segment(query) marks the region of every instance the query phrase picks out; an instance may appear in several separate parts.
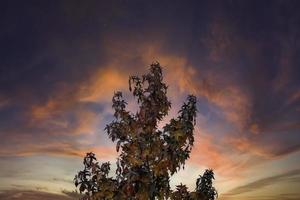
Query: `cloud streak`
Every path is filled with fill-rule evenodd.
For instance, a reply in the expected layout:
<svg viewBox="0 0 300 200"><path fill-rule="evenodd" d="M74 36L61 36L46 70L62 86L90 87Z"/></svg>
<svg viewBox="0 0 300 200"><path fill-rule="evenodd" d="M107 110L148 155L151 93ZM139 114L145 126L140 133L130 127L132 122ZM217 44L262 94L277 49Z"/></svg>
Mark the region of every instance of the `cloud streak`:
<svg viewBox="0 0 300 200"><path fill-rule="evenodd" d="M225 194L224 193L225 198L227 196L234 196L242 194L256 191L264 188L271 185L278 184L281 182L285 181L289 181L293 180L294 177L298 178L295 184L298 185L300 184L300 178L299 180L300 173L300 169L296 169L296 170L289 171L285 173L282 174L269 177L260 179L256 181L252 182L242 186L240 186L231 190Z"/></svg>
<svg viewBox="0 0 300 200"><path fill-rule="evenodd" d="M54 200L52 199L61 200L69 200L74 199L74 196L69 196L60 194L56 194L44 192L36 191L31 191L13 190L4 190L6 191L1 191L0 196L1 199L6 200L19 200L23 199L30 200L42 200L40 199L47 200Z"/></svg>

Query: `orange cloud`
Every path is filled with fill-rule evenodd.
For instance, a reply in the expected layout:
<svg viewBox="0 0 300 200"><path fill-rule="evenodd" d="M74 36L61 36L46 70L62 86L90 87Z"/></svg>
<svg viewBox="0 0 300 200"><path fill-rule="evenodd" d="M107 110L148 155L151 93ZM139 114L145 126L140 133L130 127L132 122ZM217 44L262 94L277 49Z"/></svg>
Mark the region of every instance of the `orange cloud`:
<svg viewBox="0 0 300 200"><path fill-rule="evenodd" d="M74 132L75 134L90 133L88 134L94 133L97 120L100 118L96 117L100 115L97 115L93 112L86 111L82 110L84 111L79 110L81 111L76 112L76 115L78 119L78 122L74 128Z"/></svg>
<svg viewBox="0 0 300 200"><path fill-rule="evenodd" d="M0 93L0 110L3 106L4 107L10 104L10 102L9 98L6 97L1 95Z"/></svg>
<svg viewBox="0 0 300 200"><path fill-rule="evenodd" d="M239 85L231 83L220 84L224 79L223 74L217 73L213 70L199 71L196 66L192 66L185 56L172 54L164 50L164 40L161 36L150 42L140 41L132 41L128 38L125 40L121 39L117 40L110 38L106 38L104 42L105 53L107 56L107 62L96 68L95 72L83 82L79 84L75 91L75 101L82 102L101 102L109 103L114 91L120 90L124 92L128 91L128 76L144 73L148 65L157 59L164 67L165 82L170 86L168 93L172 99L173 107L176 107L182 99L172 97L179 97L178 94L184 95L190 93L207 98L208 101L220 108L228 121L234 124L239 128L245 128L249 126L252 104L250 95L245 92ZM35 116L40 116L44 115L44 109L35 111ZM52 105L45 105L46 108Z"/></svg>
<svg viewBox="0 0 300 200"><path fill-rule="evenodd" d="M55 142L57 143L41 144L29 144L15 150L9 149L0 149L0 155L3 156L22 156L43 155L68 156L84 157L86 153L87 152L92 152L96 153L97 157L100 158L110 159L114 158L118 155L114 146L107 146L93 147L89 148L89 147L74 146L74 144L67 143L63 143Z"/></svg>
<svg viewBox="0 0 300 200"><path fill-rule="evenodd" d="M222 145L223 141L221 138L218 139L205 133L199 131L198 127L196 127L195 137L195 141L194 146L191 153L191 157L189 161L195 165L202 166L206 166L207 168L211 168L215 170L219 175L226 177L237 177L241 175L236 171L242 172L246 167L246 163L248 158L240 156L235 152L229 151L228 148L230 146L223 146L223 148L220 148L220 142Z"/></svg>
<svg viewBox="0 0 300 200"><path fill-rule="evenodd" d="M65 132L69 134L82 134L93 133L97 120L99 120L101 116L98 115L94 112L82 109L79 105L74 102L70 102L66 99L51 99L44 105L34 105L32 108L31 113L30 126L43 128L52 127L53 134L58 134L62 132ZM70 112L72 110L73 116L77 117L76 118L76 122L72 122L65 116L66 112ZM75 99L71 100L75 102Z"/></svg>
<svg viewBox="0 0 300 200"><path fill-rule="evenodd" d="M114 63L113 63L108 66L103 68L101 68L96 72L94 74L87 82L80 85L79 92L79 101L103 102L110 102L113 95L115 91L123 90L128 89L128 75L117 68Z"/></svg>
<svg viewBox="0 0 300 200"><path fill-rule="evenodd" d="M131 67L121 70L128 71L128 75L134 68L137 74L143 66L147 66L154 61L158 60L164 68L165 81L169 86L169 95L172 97L178 97L178 93L183 94L189 93L205 97L210 102L222 109L226 118L240 128L246 127L250 117L252 105L250 95L245 92L239 85L229 84L227 83L220 86L220 81L224 80L223 74L208 70L204 71L200 71L194 66L190 64L186 57L169 53L163 50L164 42L160 40L160 43L156 42L148 43L150 42L142 42L137 46L132 47L132 43L129 41L117 41L109 43L108 53L120 58L116 64L114 59L113 62L115 67L126 65ZM138 54L139 60L135 60ZM130 50L123 51L124 48ZM135 63L131 63L134 59ZM122 49L120 46L122 43Z"/></svg>
<svg viewBox="0 0 300 200"><path fill-rule="evenodd" d="M281 151L274 147L275 144L263 145L265 146L256 144L253 140L248 139L244 137L241 137L237 138L227 138L226 140L227 142L226 143L242 153L246 153L254 156L258 156L268 160L271 159L277 159L283 156L287 153L290 153L288 148L284 150ZM295 148L299 148L299 146L297 147L293 147Z"/></svg>
<svg viewBox="0 0 300 200"><path fill-rule="evenodd" d="M79 103L93 102L98 103L104 103L107 108L102 112L109 112L110 108L109 104L113 95L113 92L119 90L124 92L128 92L128 76L143 73L145 72L147 66L154 61L158 60L164 68L165 82L170 86L168 94L172 99L173 109L179 108L184 95L189 93L204 97L212 104L220 108L228 121L233 123L239 128L243 128L247 125L249 117L251 113L251 99L249 95L243 91L240 86L227 83L220 86L220 80L223 80L222 76L217 74L213 71L207 70L202 72L190 64L188 60L184 56L171 54L163 50L164 42L142 42L137 46L133 47L131 41L113 41L108 42L106 49L108 56L107 62L100 66L95 68L95 72L83 82L79 83L73 87L64 87L58 88L58 95L50 99L44 105L36 105L32 107L31 115L35 122L55 124L71 134L90 133L95 131L95 124L97 117L95 113L76 108ZM202 133L196 136L195 147L192 153L191 162L198 164L206 164L224 174L232 174L235 169L241 169L246 159L237 161L232 158L228 152L225 152L215 144L214 138ZM47 153L51 152L66 155L81 155L85 151L96 151L96 153L101 155L101 153L115 155L113 150L90 147L89 149L79 150L71 146L64 146L65 151L55 151L55 145L48 147L29 147L35 151L30 150L27 152L35 152L39 151ZM76 125L71 127L68 120L64 117L60 118L56 121L56 117L70 110L74 112L78 122ZM129 104L134 104L131 98ZM235 146L236 144L230 142L230 145ZM61 149L59 144L56 149Z"/></svg>
<svg viewBox="0 0 300 200"><path fill-rule="evenodd" d="M299 102L300 100L300 88L299 90L291 94L289 98L288 99L287 103L288 105L292 104L296 102Z"/></svg>
<svg viewBox="0 0 300 200"><path fill-rule="evenodd" d="M219 74L214 71L198 71L195 66L192 66L185 57L169 54L161 51L160 46L153 46L153 44L148 47L142 57L144 62L149 63L156 58L164 66L165 72L165 79L170 88L171 96L178 96L178 88L180 93L188 93L207 98L209 102L210 102L222 109L227 120L242 128L246 127L250 117L252 104L250 97L240 86L231 84L219 85L220 80L224 80L223 75Z"/></svg>
<svg viewBox="0 0 300 200"><path fill-rule="evenodd" d="M40 106L34 105L32 108L32 116L36 119L40 119L47 118L52 111L55 110L56 110L57 104L58 106L57 102L53 101L54 100L49 100L44 106Z"/></svg>

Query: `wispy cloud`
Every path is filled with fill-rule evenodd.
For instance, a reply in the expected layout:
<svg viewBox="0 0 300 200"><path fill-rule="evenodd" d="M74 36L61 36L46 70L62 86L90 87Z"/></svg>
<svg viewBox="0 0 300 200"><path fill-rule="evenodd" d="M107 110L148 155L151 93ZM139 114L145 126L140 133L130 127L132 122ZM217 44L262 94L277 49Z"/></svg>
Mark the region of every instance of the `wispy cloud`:
<svg viewBox="0 0 300 200"><path fill-rule="evenodd" d="M246 193L257 191L266 187L270 185L275 185L281 182L286 181L292 180L296 177L298 177L299 178L300 174L300 169L296 169L296 170L289 171L285 173L269 177L260 179L256 181L252 182L242 186L240 186L231 190L225 194L224 193L225 198L227 196L234 196ZM297 180L298 182L294 184L299 185L300 183L298 178Z"/></svg>
<svg viewBox="0 0 300 200"><path fill-rule="evenodd" d="M69 200L74 199L74 195L75 194L66 192L63 194L56 194L38 191L32 191L14 190L5 190L0 192L0 198L3 200L25 200L23 199L30 200L54 200L52 199L61 200ZM77 197L79 196L78 194Z"/></svg>
<svg viewBox="0 0 300 200"><path fill-rule="evenodd" d="M271 195L252 195L240 197L225 197L225 196L218 198L221 200L241 200L239 199L248 200L279 200L277 199L284 200L298 200L300 196L300 194L294 193L283 193L285 194Z"/></svg>

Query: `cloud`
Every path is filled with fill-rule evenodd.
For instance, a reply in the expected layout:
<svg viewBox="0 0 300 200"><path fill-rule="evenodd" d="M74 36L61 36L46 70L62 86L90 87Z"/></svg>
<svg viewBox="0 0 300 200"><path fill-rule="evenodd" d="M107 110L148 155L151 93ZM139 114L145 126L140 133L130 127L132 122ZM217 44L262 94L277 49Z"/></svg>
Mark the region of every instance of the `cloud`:
<svg viewBox="0 0 300 200"><path fill-rule="evenodd" d="M296 193L294 194L288 193L284 193L286 194L270 195L255 195L243 196L242 199L245 200L279 200L277 199L284 200L298 200L300 195ZM240 197L229 197L223 196L218 199L223 200L238 200L242 198Z"/></svg>
<svg viewBox="0 0 300 200"><path fill-rule="evenodd" d="M202 131L196 131L196 139L190 162L198 166L203 165L214 168L219 175L237 178L248 169L263 162L284 157L299 150L299 87L299 67L297 44L297 31L293 27L293 20L286 20L279 17L274 17L274 13L282 13L271 5L266 11L262 6L256 7L256 16L252 16L253 7L252 3L240 4L222 3L228 10L224 11L221 6L217 8L213 5L194 6L198 12L192 12L186 7L174 3L174 7L166 16L164 4L157 10L152 8L147 10L143 4L139 18L127 9L128 4L112 10L97 6L66 6L52 17L55 21L44 19L47 23L30 23L28 30L40 30L43 36L39 37L31 33L27 33L28 38L19 37L6 41L14 41L18 53L5 56L9 60L1 72L0 123L1 146L0 156L32 156L37 154L82 157L86 152L94 151L99 155L110 159L116 156L114 146L103 132L104 125L112 119L111 100L114 91L121 89L128 98L128 76L145 73L148 65L157 60L164 66L164 78L169 87L168 94L172 102L172 109L165 121L174 116L188 93L194 94L199 98L198 128ZM136 109L135 101L129 97L128 110ZM155 21L148 17L154 13L159 14ZM263 17L268 17L264 26L259 23ZM198 16L183 15L188 11ZM49 31L48 27L58 27L56 32L53 28ZM73 32L66 38L63 34ZM25 30L17 29L21 34ZM170 18L177 24L170 23ZM99 19L98 12L103 15ZM31 51L25 47L32 47ZM39 24L43 27L34 27Z"/></svg>
<svg viewBox="0 0 300 200"><path fill-rule="evenodd" d="M232 175L232 172L236 170L239 166L239 164L231 158L230 158L229 154L224 151L216 144L215 139L213 136L206 133L198 132L196 127L195 138L195 142L194 147L191 154L190 162L197 165L203 166L203 165L209 168L215 169L219 174L223 175L228 176Z"/></svg>
<svg viewBox="0 0 300 200"><path fill-rule="evenodd" d="M64 84L57 85L56 92L47 100L39 104L33 104L30 108L28 117L30 121L29 125L31 129L37 129L53 136L66 137L65 144L58 143L54 140L48 145L43 145L36 147L23 145L27 147L18 151L14 150L18 155L29 155L35 152L66 155L82 155L83 151L96 148L91 142L87 145L79 143L82 134L94 134L99 127L99 120L103 126L106 121L105 116L111 114L110 101L114 91L121 90L128 96L128 75L145 73L147 66L155 60L159 60L164 67L165 82L169 85L169 95L172 101L174 111L179 107L186 94L191 93L206 100L202 106L211 109L209 114L214 112L223 120L223 124L234 125L234 131L221 131L222 125L217 120L215 126L219 126L220 130L212 130L210 136L202 133L197 140L194 152L207 152L201 157L202 162L220 171L230 174L227 170L238 168L246 168L247 158L241 158L243 162L239 159L241 153L247 153L262 156L266 158L276 158L276 156L268 155L272 152L284 155L298 149L287 146L275 145L266 150L264 142L255 144L256 138L247 136L248 132L255 135L259 138L262 131L261 122L253 120L255 112L253 96L249 90L245 90L247 85L241 84L226 72L215 67L207 68L200 66L196 66L183 55L172 53L165 49L163 39L155 42L140 41L137 47L132 40L123 41L123 39L116 40L108 39L105 47L106 62L93 67L93 71L85 80L79 81L74 85ZM229 44L217 51L220 57L225 48L232 48ZM215 144L216 138L222 133L224 139ZM103 108L96 111L89 105L97 105ZM202 119L208 121L210 116L201 113ZM207 129L208 124L202 123L199 129ZM135 104L134 99L128 99L131 106ZM42 139L43 135L40 140L49 143L49 139ZM201 163L196 155L195 163ZM216 31L213 37L219 37ZM176 114L172 110L171 115ZM281 149L275 151L276 147ZM222 31L222 27L217 28ZM222 149L218 145L223 145Z"/></svg>
<svg viewBox="0 0 300 200"><path fill-rule="evenodd" d="M9 98L5 97L2 97L2 95L0 95L0 109L9 105L10 103L10 102Z"/></svg>
<svg viewBox="0 0 300 200"><path fill-rule="evenodd" d="M207 36L202 38L202 42L208 50L207 61L209 68L203 72L212 72L217 78L208 78L207 82L213 92L208 95L200 91L198 96L206 96L208 100L216 105L223 111L226 119L235 125L238 129L228 131L222 136L225 142L220 145L226 145L228 149L235 148L236 152L247 153L267 159L277 159L290 154L299 150L299 143L295 135L299 131L298 122L299 102L298 94L299 86L299 71L297 67L300 64L296 57L298 50L294 44L298 30L294 29L291 20L287 25L292 29L288 33L275 30L274 39L270 43L264 42L265 38L262 34L257 37L250 37L248 32L241 32L241 27L247 26L253 19L248 19L243 22L235 21L236 14L229 15L221 9L217 12L208 28L208 32ZM266 59L265 54L278 55L278 60ZM229 9L234 9L242 5L236 4L229 6ZM279 9L274 5L271 10ZM201 84L195 88L202 89ZM204 73L204 78L209 77L208 75ZM202 77L200 72L196 77ZM203 73L201 66L198 70ZM275 52L274 48L281 49Z"/></svg>
<svg viewBox="0 0 300 200"><path fill-rule="evenodd" d="M0 156L6 157L15 156L23 156L44 155L69 156L84 157L87 151L88 152L94 152L102 158L110 158L108 159L116 158L117 154L115 147L111 146L87 147L83 147L79 145L76 145L70 143L72 142L66 143L61 143L55 142L57 143L43 144L28 144L24 145L19 148L15 149L1 149L0 152Z"/></svg>
<svg viewBox="0 0 300 200"><path fill-rule="evenodd" d="M105 141L102 129L108 121L107 116L111 115L110 101L114 91L121 90L128 96L128 75L145 73L148 65L156 59L164 66L165 81L169 86L169 95L174 105L170 115L175 115L174 109L177 110L188 92L194 94L201 99L205 99L200 106L209 111L199 115L203 121L199 127L208 130L210 125L220 128L211 130L209 134L200 134L196 139L195 147L191 158L192 162L200 165L204 164L215 169L221 174L227 176L234 176L237 168L240 173L247 168L249 163L258 156L269 159L276 159L278 154L283 156L298 150L296 143L292 148L289 144L278 144L270 145L266 149L267 138L260 143L254 142L261 137L264 128L259 120L254 120L257 114L255 104L256 100L245 83L241 83L227 72L216 67L208 68L196 65L183 55L170 52L165 47L164 39L160 38L158 42L139 41L137 46L134 41L121 39L117 40L108 39L104 47L107 61L88 69L93 71L84 78L73 85L71 83L57 84L55 92L41 102L29 104L25 129L13 131L9 130L14 135L20 135L21 130L26 134L19 139L20 146L12 149L8 147L2 150L2 155L13 155L26 156L38 154L43 154L71 156L83 156L85 151L96 151L100 154L116 156L114 148L96 147L100 143L93 143L94 136L84 136L98 134ZM217 63L223 58L222 52L238 47L229 45L212 48L221 48L212 55L219 57L213 60ZM208 125L204 123L211 120L211 113L215 114L221 121L211 121ZM233 130L227 131L221 129L228 124L234 126ZM129 98L129 105L135 105L134 100ZM213 27L220 30L220 34L224 34L222 27ZM212 38L217 37L219 32L215 31ZM14 143L13 136L9 137L10 143ZM59 137L64 142L56 142ZM36 143L41 145L27 145L31 143ZM222 140L216 140L222 135ZM298 129L294 123L294 130ZM251 156L240 155L245 153ZM36 139L36 135L41 136ZM257 136L248 136L248 134Z"/></svg>
<svg viewBox="0 0 300 200"><path fill-rule="evenodd" d="M80 94L79 101L88 102L110 102L113 95L115 91L127 90L128 88L128 76L126 72L119 70L113 63L109 65L111 66L106 66L103 68L101 68L97 71L95 73L90 79L90 80L80 86Z"/></svg>
<svg viewBox="0 0 300 200"><path fill-rule="evenodd" d="M269 177L260 179L256 181L252 182L242 186L240 186L231 190L225 194L223 195L226 196L233 196L256 191L264 188L270 185L273 185L278 184L284 181L288 181L294 178L294 177L298 177L299 178L300 174L300 170L298 169L290 171L282 174ZM299 184L299 180L298 178L298 183L294 183L296 184Z"/></svg>
<svg viewBox="0 0 300 200"><path fill-rule="evenodd" d="M63 194L56 194L38 191L32 191L14 190L2 190L0 193L0 199L5 200L42 200L54 200L52 199L61 200L69 200L74 199L75 195L74 197L73 193L69 193L65 192L63 196Z"/></svg>

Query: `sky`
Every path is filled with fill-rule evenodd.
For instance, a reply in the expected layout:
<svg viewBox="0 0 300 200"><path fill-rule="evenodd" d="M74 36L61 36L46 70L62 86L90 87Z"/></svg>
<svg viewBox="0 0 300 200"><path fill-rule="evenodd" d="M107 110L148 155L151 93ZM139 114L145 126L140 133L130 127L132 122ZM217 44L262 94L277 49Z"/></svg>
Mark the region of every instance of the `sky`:
<svg viewBox="0 0 300 200"><path fill-rule="evenodd" d="M161 126L176 115L187 95L194 94L197 98L197 121L195 129L195 144L185 169L172 177L171 186L184 182L193 191L196 178L207 168L214 169L216 179L214 184L218 191L220 200L300 200L300 56L300 2L289 0L275 1L233 1L229 0L189 1L138 1L132 0L92 1L13 1L2 1L0 11L0 199L7 200L46 200L50 199L65 200L74 199L75 186L72 182L74 175L83 168L82 160L86 152L94 151L101 162L110 161L114 172L117 153L103 128L113 120L111 99L114 91L122 91L128 102L128 109L133 111L137 108L135 100L128 91L128 76L146 74L150 64L158 60L163 67L164 81L169 86L168 95L172 103L172 109L162 122Z"/></svg>

